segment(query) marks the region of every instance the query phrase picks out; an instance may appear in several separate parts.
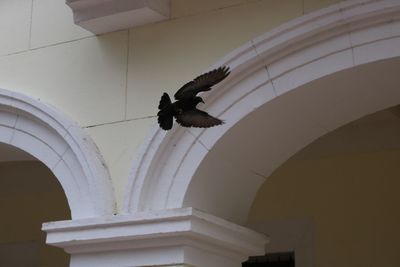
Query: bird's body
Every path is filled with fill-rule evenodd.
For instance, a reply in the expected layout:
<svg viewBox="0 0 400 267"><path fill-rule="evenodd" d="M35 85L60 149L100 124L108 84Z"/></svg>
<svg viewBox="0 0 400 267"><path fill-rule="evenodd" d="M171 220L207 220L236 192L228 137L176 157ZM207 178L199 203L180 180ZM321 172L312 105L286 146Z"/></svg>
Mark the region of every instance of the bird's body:
<svg viewBox="0 0 400 267"><path fill-rule="evenodd" d="M175 117L176 121L182 126L187 127L196 127L207 128L222 124L223 121L210 115L207 113L196 108L197 104L201 102L204 103L203 99L197 95L199 92L211 90L211 87L226 78L229 74L229 68L225 67L221 67L197 77L192 81L189 82L182 87L175 93L174 98L178 101L172 102L168 94L164 93L161 98L159 106L158 118L158 122L161 128L165 130L171 129L173 124L173 118Z"/></svg>

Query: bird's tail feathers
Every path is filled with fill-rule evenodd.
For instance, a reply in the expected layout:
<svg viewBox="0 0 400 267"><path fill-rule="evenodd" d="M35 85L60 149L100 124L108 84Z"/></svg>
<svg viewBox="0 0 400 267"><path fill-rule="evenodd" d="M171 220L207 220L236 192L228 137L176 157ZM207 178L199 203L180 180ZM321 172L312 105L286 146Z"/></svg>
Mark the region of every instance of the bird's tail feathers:
<svg viewBox="0 0 400 267"><path fill-rule="evenodd" d="M170 98L168 94L164 93L161 98L158 108L159 108L159 112L157 114L158 118L158 122L161 128L165 130L169 130L172 128L173 122L172 103Z"/></svg>
<svg viewBox="0 0 400 267"><path fill-rule="evenodd" d="M158 108L160 110L161 110L167 107L172 103L170 98L168 94L166 93L164 93L161 98Z"/></svg>

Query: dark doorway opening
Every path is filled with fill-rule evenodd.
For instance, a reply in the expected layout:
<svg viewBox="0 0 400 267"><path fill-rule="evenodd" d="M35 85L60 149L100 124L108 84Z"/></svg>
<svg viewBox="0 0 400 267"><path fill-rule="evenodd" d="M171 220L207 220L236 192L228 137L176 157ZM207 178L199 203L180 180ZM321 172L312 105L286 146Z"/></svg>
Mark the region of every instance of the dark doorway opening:
<svg viewBox="0 0 400 267"><path fill-rule="evenodd" d="M295 267L295 263L294 252L283 252L281 253L267 253L266 255L262 256L258 256L250 257L248 261L244 262L241 267Z"/></svg>

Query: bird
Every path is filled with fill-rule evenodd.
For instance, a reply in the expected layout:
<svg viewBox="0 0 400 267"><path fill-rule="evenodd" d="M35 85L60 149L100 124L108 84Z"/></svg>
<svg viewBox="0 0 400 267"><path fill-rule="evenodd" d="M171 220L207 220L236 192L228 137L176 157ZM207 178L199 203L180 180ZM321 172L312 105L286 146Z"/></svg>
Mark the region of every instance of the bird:
<svg viewBox="0 0 400 267"><path fill-rule="evenodd" d="M171 129L173 125L173 119L174 117L177 123L184 127L190 127L207 128L223 124L224 122L218 118L211 116L207 112L197 109L196 106L200 103L204 103L203 99L197 95L198 93L211 90L211 87L225 79L230 73L230 67L222 66L201 75L183 85L174 95L176 101L172 102L168 94L164 92L159 103L157 116L159 125L162 129L167 131Z"/></svg>

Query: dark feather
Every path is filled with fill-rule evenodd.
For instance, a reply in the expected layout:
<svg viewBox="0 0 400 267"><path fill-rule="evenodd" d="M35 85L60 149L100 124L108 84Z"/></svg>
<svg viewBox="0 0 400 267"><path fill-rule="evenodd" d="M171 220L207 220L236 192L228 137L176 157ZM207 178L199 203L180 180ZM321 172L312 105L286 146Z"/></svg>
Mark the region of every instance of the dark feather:
<svg viewBox="0 0 400 267"><path fill-rule="evenodd" d="M168 112L163 113L159 112L158 115L158 122L160 126L163 130L170 130L172 128L173 124L173 117L172 113L166 113Z"/></svg>
<svg viewBox="0 0 400 267"><path fill-rule="evenodd" d="M158 108L160 110L164 109L165 108L171 104L171 100L168 94L164 92L164 93L161 98Z"/></svg>
<svg viewBox="0 0 400 267"><path fill-rule="evenodd" d="M196 107L198 103L202 102L204 103L203 99L196 95L200 92L210 90L212 86L218 83L227 77L230 73L228 67L221 67L199 76L179 89L174 96L176 100L173 104L168 94L164 93L161 98L158 108L159 108L158 117L158 122L161 128L165 130L170 130L173 125L173 116L179 124L185 127L196 127L207 128L222 124L223 121L210 115L206 112L197 109Z"/></svg>
<svg viewBox="0 0 400 267"><path fill-rule="evenodd" d="M207 128L222 124L223 124L223 121L210 115L206 112L199 110L195 108L195 109L190 110L176 116L176 121L181 125L185 127L194 127Z"/></svg>
<svg viewBox="0 0 400 267"><path fill-rule="evenodd" d="M168 94L164 93L162 96L158 107L160 111L158 113L158 122L161 128L165 130L168 130L172 128L173 122L173 112L170 98Z"/></svg>
<svg viewBox="0 0 400 267"><path fill-rule="evenodd" d="M180 100L196 96L200 92L205 91L209 91L212 86L220 82L224 79L229 75L229 68L224 66L199 76L192 81L188 82L175 93L174 97L176 100Z"/></svg>

